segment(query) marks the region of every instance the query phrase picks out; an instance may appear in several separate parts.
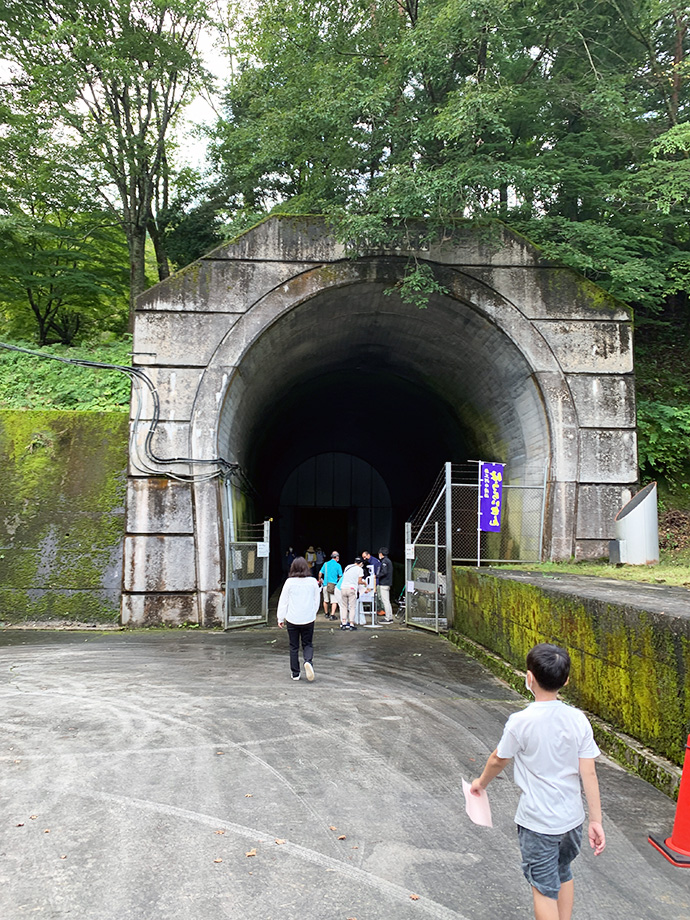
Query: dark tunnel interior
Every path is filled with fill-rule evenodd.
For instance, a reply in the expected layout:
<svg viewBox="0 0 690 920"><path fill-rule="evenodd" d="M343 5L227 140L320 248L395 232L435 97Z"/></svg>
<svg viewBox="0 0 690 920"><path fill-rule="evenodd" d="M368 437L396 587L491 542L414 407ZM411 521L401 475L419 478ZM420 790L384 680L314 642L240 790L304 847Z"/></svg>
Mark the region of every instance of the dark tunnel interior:
<svg viewBox="0 0 690 920"><path fill-rule="evenodd" d="M341 561L350 561L365 548L375 554L381 545L389 545L393 558L403 559L404 523L424 500L446 461L460 462L476 453L470 435L462 429L450 406L430 390L383 368L335 369L294 385L269 408L254 439L247 459L249 474L259 496L259 514L273 518L273 536L272 559L282 558L289 544L301 555L310 544L320 545L328 555L336 547L341 553ZM358 459L375 470L387 487L390 511L366 498L368 483L365 473L349 496L341 481L354 474L346 456ZM299 494L283 495L290 474L299 469L316 480L302 485ZM334 470L329 470L330 455L340 455ZM365 509L357 505L372 504L371 523Z"/></svg>
<svg viewBox="0 0 690 920"><path fill-rule="evenodd" d="M373 552L388 544L394 562L404 558L404 526L429 494L446 461L503 460L509 454L515 473L544 452L545 430L539 395L525 361L509 338L469 305L439 295L423 311L386 295L382 284L363 284L316 295L285 314L252 342L235 371L221 411L220 453L238 461L256 491L253 512L257 520L271 517L271 556L274 579L290 544L301 555L309 545L320 545L327 555L335 547L345 562L366 548ZM529 438L523 420L529 418Z"/></svg>

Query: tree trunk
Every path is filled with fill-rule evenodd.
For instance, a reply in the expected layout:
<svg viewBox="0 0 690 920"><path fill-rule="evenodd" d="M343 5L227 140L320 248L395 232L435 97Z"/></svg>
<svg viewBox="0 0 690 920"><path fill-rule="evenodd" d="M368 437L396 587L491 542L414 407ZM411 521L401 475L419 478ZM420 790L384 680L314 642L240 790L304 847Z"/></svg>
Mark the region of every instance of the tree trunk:
<svg viewBox="0 0 690 920"><path fill-rule="evenodd" d="M158 280L162 281L170 276L170 267L164 240L163 234L159 229L155 219L149 219L148 232L153 244L157 264Z"/></svg>
<svg viewBox="0 0 690 920"><path fill-rule="evenodd" d="M128 234L128 244L130 264L130 317L129 324L131 333L133 330L133 324L136 299L147 287L145 272L145 256L146 234L145 228L134 225Z"/></svg>
<svg viewBox="0 0 690 920"><path fill-rule="evenodd" d="M499 212L501 219L506 219L508 212L508 188L506 183L502 183L499 187Z"/></svg>

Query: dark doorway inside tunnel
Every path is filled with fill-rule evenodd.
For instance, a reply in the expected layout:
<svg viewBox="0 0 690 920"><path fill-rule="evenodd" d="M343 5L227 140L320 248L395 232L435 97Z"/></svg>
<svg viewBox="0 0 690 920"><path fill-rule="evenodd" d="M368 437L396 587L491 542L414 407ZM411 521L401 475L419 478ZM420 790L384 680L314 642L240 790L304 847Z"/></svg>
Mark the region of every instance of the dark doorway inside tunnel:
<svg viewBox="0 0 690 920"><path fill-rule="evenodd" d="M350 535L354 528L352 520L354 509L297 507L293 508L294 522L292 527L293 545L297 553L301 555L309 545L322 548L327 558L334 549L343 553L344 560L351 537Z"/></svg>
<svg viewBox="0 0 690 920"><path fill-rule="evenodd" d="M371 464L359 457L343 452L326 452L307 459L290 472L280 493L277 528L282 545L294 547L297 553L302 554L308 546L321 547L328 557L333 549L339 550L342 564L347 564L364 549L375 553L379 547L390 543L392 518L390 492L382 476Z"/></svg>
<svg viewBox="0 0 690 920"><path fill-rule="evenodd" d="M319 375L297 380L258 415L247 458L249 475L259 496L259 513L273 518L271 551L273 583L280 577L280 562L290 544L301 554L310 545L321 545L326 554L337 547L345 564L364 549L376 553L380 546L389 546L393 561L404 561L404 524L424 500L446 461L461 462L476 455L476 441L462 419L463 405L450 403L443 393L442 369L436 367L425 381L403 372L389 353L376 362L332 369Z"/></svg>

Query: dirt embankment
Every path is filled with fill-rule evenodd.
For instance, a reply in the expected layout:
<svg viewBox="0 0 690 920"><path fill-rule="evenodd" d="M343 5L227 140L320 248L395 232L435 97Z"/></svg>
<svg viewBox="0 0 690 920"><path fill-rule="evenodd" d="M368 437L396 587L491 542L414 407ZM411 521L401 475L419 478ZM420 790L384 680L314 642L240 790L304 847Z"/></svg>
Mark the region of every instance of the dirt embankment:
<svg viewBox="0 0 690 920"><path fill-rule="evenodd" d="M670 510L659 515L659 543L661 548L670 551L679 551L690 549L690 511Z"/></svg>

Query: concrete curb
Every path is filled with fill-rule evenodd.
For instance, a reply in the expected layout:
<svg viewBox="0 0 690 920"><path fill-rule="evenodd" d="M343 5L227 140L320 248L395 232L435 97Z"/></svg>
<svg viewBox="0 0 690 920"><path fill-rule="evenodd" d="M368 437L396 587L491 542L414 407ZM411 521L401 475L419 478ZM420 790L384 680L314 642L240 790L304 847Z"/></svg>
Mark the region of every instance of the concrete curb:
<svg viewBox="0 0 690 920"><path fill-rule="evenodd" d="M595 739L600 748L612 759L629 771L637 775L674 800L677 799L681 776L681 768L654 753L629 736L619 732L598 717L587 713L593 728ZM521 695L528 698L524 684L525 672L517 669L496 654L454 630L449 630L446 636L448 640L484 665L487 669Z"/></svg>

